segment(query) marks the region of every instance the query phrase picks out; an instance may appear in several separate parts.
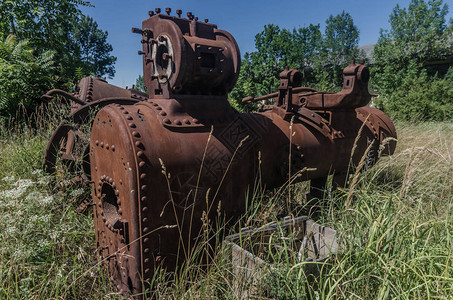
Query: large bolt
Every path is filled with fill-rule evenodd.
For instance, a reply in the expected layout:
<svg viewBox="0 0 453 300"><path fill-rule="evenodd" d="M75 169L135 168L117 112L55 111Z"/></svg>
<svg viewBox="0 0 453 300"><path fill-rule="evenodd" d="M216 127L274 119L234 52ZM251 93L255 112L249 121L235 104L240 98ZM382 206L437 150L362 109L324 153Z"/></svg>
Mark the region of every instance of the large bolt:
<svg viewBox="0 0 453 300"><path fill-rule="evenodd" d="M155 12L158 14L160 14L161 10L160 8L155 8Z"/></svg>
<svg viewBox="0 0 453 300"><path fill-rule="evenodd" d="M141 34L143 34L143 30L138 28L134 28L133 26L132 31L132 33Z"/></svg>
<svg viewBox="0 0 453 300"><path fill-rule="evenodd" d="M165 10L168 16L169 14L170 16L171 11L171 8L165 8Z"/></svg>
<svg viewBox="0 0 453 300"><path fill-rule="evenodd" d="M177 11L176 9L176 12L179 18L181 18L182 10L178 9Z"/></svg>

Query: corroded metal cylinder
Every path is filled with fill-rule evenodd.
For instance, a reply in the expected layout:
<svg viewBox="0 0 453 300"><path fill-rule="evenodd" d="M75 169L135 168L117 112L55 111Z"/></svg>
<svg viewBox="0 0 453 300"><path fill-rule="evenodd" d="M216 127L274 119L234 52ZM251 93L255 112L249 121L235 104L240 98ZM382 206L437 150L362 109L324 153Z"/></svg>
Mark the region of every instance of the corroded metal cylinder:
<svg viewBox="0 0 453 300"><path fill-rule="evenodd" d="M383 141L397 136L390 119L379 110L365 106L369 101L367 67L354 63L345 69L343 90L338 93L323 93L307 88L297 87L299 75L296 69L282 71L279 91L266 97L275 98L276 104L264 106L258 113L239 113L228 104L227 93L233 86L239 70L239 52L232 36L213 25L166 15L154 14L143 22L143 29L135 31L142 34L144 49L144 72L150 98L132 105L113 104L103 108L96 116L93 123L90 145L91 178L94 183L93 192L96 238L100 255L107 260L111 274L119 288L125 293L139 294L147 289L158 267L171 271L188 259L199 238L204 222L215 219L219 210L226 220L236 219L245 211L248 192L258 179L268 188L281 186L300 171L297 181L323 178L329 174L345 174L351 164L357 166L365 154L369 165L376 161ZM393 154L395 141L383 145L383 154Z"/></svg>

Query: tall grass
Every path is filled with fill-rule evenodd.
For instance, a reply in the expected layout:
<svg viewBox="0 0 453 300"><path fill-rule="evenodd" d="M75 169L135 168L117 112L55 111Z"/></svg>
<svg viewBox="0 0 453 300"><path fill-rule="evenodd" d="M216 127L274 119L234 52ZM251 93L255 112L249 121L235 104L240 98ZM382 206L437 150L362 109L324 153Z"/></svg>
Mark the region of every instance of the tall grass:
<svg viewBox="0 0 453 300"><path fill-rule="evenodd" d="M324 207L319 222L338 230L342 250L328 261L314 284L308 284L303 271L303 264L284 256L276 256L273 261L274 271L264 281L257 284L253 297L262 299L333 298L368 299L372 298L425 299L451 298L453 294L453 220L452 215L453 123L396 123L399 137L397 151L394 156L382 158L377 165L357 177L353 186L343 188ZM41 162L46 144L60 117L40 111L33 121L33 127L26 123L2 124L0 130L0 299L121 299L95 255L95 239L91 213L77 214L75 210L78 204L90 194L88 189L76 186L68 187L64 190L56 189L51 178L41 172ZM154 280L155 289L147 296L163 299L232 299L241 297L232 268L228 249L221 247L222 227L222 216L219 210L218 216L219 222L206 222L199 245L172 277L157 271ZM280 219L289 212L299 214L303 207L307 184L303 183L272 192L265 192L258 188L250 191L253 200L247 204L247 211L234 230L249 226L261 226ZM212 244L216 245L214 252L206 250Z"/></svg>

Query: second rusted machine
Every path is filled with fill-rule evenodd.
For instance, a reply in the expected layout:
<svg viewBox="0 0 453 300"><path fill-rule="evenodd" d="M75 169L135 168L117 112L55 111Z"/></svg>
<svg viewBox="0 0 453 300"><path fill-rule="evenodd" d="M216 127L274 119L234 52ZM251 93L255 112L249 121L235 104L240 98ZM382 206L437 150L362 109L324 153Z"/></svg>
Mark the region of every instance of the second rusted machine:
<svg viewBox="0 0 453 300"><path fill-rule="evenodd" d="M295 181L310 180L319 188L327 175L334 173L339 184L351 165L357 165L365 154L370 165L378 158L379 147L387 138L396 137L395 129L390 119L379 110L365 106L371 100L368 91L369 69L361 64L351 64L344 71L344 86L340 93L327 93L299 87L301 79L298 70L286 70L281 73L281 82L277 92L265 98L275 98L275 105L266 105L257 113L240 113L231 107L226 95L233 88L239 72L240 56L237 44L232 36L206 20L201 22L189 12L188 18L181 18L181 11L177 11L178 16L171 16L168 8L165 15L158 10L143 22L142 29L134 29L141 37L145 84L150 94L148 99L132 105L113 104L105 107L98 112L94 120L89 148L96 235L100 255L107 259L111 274L122 293L141 294L148 288L157 266L170 271L189 257L202 229L202 219L214 219L219 206L226 220L235 219L244 212L247 192L259 178L262 185L271 188L283 185L292 177ZM392 154L396 145L393 141L384 145L383 154ZM360 129L355 150L351 153Z"/></svg>

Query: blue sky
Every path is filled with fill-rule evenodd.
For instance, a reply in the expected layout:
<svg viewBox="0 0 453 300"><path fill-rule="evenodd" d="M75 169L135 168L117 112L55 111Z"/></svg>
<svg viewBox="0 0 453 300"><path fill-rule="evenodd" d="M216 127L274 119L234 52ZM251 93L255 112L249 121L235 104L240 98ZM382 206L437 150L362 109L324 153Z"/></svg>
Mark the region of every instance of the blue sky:
<svg viewBox="0 0 453 300"><path fill-rule="evenodd" d="M95 0L90 2L96 7L83 7L82 11L96 20L100 28L109 32L108 42L113 46L113 55L117 57L115 78L107 81L113 84L123 87L133 85L139 74L142 74L142 59L136 52L141 49L140 36L131 32L131 27L141 27L142 20L148 17L148 11L160 7L164 11L165 7L171 7L174 16L176 9L183 9L183 15L190 11L201 20L208 18L210 23L217 24L219 29L227 30L234 36L238 44L242 55L246 52L254 50L254 35L263 30L264 25L273 23L282 28L291 29L319 23L323 30L326 19L331 15L339 14L344 10L350 13L356 25L360 31L360 38L359 45L371 44L376 42L381 28L388 29L388 17L397 3L402 7L407 7L411 0L399 0L395 1L383 0L309 0L288 0L284 1L266 0L232 0L228 1L188 0L146 0ZM453 6L453 0L444 0L449 5L450 11L447 18L453 17L451 10Z"/></svg>

